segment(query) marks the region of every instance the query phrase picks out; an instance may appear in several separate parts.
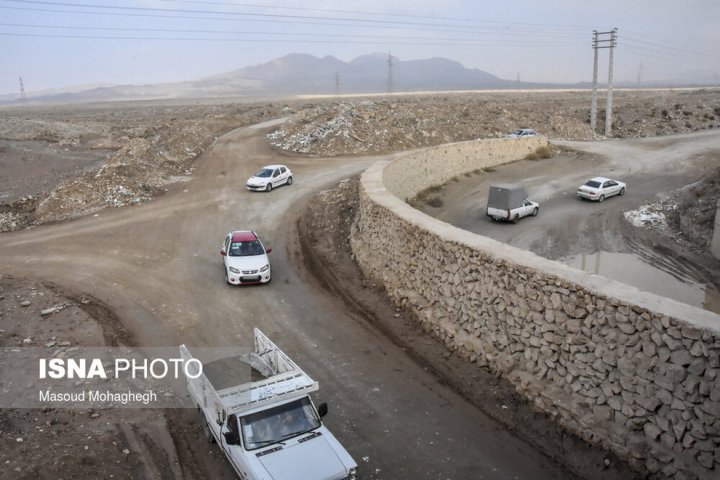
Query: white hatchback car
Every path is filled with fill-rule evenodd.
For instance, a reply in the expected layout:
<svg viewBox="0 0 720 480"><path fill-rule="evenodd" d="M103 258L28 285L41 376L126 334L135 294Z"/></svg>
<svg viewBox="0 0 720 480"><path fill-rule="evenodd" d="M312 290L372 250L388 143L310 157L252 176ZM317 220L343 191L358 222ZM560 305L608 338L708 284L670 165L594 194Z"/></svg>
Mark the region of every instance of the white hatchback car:
<svg viewBox="0 0 720 480"><path fill-rule="evenodd" d="M262 168L247 180L246 186L248 190L261 191L265 191L269 192L275 187L286 184L291 185L293 181L292 172L289 168L284 165L269 165Z"/></svg>
<svg viewBox="0 0 720 480"><path fill-rule="evenodd" d="M230 285L240 285L266 283L271 282L271 269L267 254L271 252L271 248L266 249L260 241L256 233L252 231L233 231L227 235L222 245L220 254L223 258L226 280Z"/></svg>
<svg viewBox="0 0 720 480"><path fill-rule="evenodd" d="M626 188L626 184L622 182L603 177L596 177L589 180L584 184L579 187L577 193L578 197L601 202L605 200L608 197L616 195L624 195Z"/></svg>

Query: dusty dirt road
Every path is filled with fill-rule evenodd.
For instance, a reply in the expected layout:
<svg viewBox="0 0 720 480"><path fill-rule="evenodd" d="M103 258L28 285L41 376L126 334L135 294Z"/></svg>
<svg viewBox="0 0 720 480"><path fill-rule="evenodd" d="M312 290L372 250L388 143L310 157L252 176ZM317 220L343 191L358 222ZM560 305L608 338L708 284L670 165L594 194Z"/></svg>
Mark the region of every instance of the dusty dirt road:
<svg viewBox="0 0 720 480"><path fill-rule="evenodd" d="M252 328L258 326L321 383L318 399L331 403L327 424L358 462L364 479L577 478L559 464L515 437L446 386L386 338L350 313L343 304L319 287L305 269L298 242L295 222L312 193L364 170L375 158L306 158L277 153L268 147L263 128L242 128L223 137L200 159L193 181L175 187L163 197L148 205L107 211L72 221L2 235L0 265L5 275L38 278L91 297L108 306L139 346L165 346L185 343L191 346L250 345ZM272 247L273 283L267 286L237 289L225 285L219 255L220 243L227 230L252 227ZM177 450L185 476L192 477L234 478L228 464L218 460L216 447L203 446L190 414L170 414L168 429L183 432ZM295 173L295 183L267 194L246 192L243 181L260 165L285 162Z"/></svg>
<svg viewBox="0 0 720 480"><path fill-rule="evenodd" d="M457 182L449 182L438 195L440 207L421 205L423 211L445 222L533 252L552 259L571 259L582 254L591 255L590 262L598 260L593 254L599 251L632 255L683 280L669 285L663 285L670 279L660 276L652 279L645 271L644 278L632 278L633 272L628 264L615 273L617 280L640 283L638 287L674 298L675 294L689 302L694 298L692 292L682 293L682 283L707 284L705 303L708 309L719 311L720 261L684 251L652 230L632 226L624 217L624 212L637 209L676 189L690 185L715 171L720 165L720 133L712 130L689 134L640 139L609 140L597 142L550 141L581 152L570 156L564 155L542 160L525 160L499 167L491 172L459 178ZM540 203L540 215L526 218L516 225L492 221L485 216L488 188L495 183L520 183L526 186L530 198ZM627 193L621 197L612 197L601 203L579 200L576 195L577 187L593 176L616 178L627 183ZM632 257L617 256L617 262L634 261ZM605 255L609 264L613 255Z"/></svg>

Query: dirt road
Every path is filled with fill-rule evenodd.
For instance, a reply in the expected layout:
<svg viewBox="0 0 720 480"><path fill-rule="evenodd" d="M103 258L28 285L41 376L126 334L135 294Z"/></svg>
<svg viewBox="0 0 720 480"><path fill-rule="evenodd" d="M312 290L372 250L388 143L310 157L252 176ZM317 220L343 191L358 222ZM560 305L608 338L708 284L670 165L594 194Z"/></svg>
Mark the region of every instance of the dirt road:
<svg viewBox="0 0 720 480"><path fill-rule="evenodd" d="M615 279L635 284L640 288L675 298L689 303L701 293L683 292L683 284L709 285L703 298L699 298L696 305L717 311L720 306L716 285L720 284L720 266L717 261L685 251L650 230L634 227L624 219L624 213L651 203L674 190L694 183L715 170L720 164L720 134L716 131L641 139L610 140L597 142L551 141L582 153L536 161L524 160L500 167L491 172L463 177L446 185L438 196L442 205L436 208L423 204L422 210L439 219L464 229L487 236L552 259L571 260L584 254L591 262L600 261L595 252L606 252L607 266L601 266L600 273L615 269ZM492 221L485 216L488 187L494 183L520 183L526 186L531 199L540 203L540 215L521 220L517 225ZM627 192L624 196L610 198L602 203L583 201L576 197L577 187L593 176L616 178L627 183ZM643 271L640 278L633 278L632 265L636 257L638 270L642 268L641 261L660 270L657 279L652 271ZM670 276L678 277L682 281L674 282Z"/></svg>
<svg viewBox="0 0 720 480"><path fill-rule="evenodd" d="M183 343L193 346L250 345L253 326L258 326L321 383L319 400L330 402L329 427L357 460L364 479L576 478L564 468L515 437L464 400L380 334L353 316L341 303L316 285L303 265L294 224L311 194L365 169L375 158L306 158L277 153L269 149L262 128L244 128L222 137L199 161L193 181L176 186L159 200L142 206L100 212L94 216L2 235L0 246L0 268L7 275L38 278L90 296L107 305L140 346L165 346ZM225 285L219 254L221 240L227 231L238 228L254 228L272 249L273 282L268 286L237 289ZM286 163L295 173L295 184L265 193L247 193L243 183L258 166L270 163ZM192 462L195 473L216 478L234 478L229 465L204 459L211 448L189 439L176 446L181 462ZM178 426L171 415L170 426L191 437L197 431L185 424Z"/></svg>

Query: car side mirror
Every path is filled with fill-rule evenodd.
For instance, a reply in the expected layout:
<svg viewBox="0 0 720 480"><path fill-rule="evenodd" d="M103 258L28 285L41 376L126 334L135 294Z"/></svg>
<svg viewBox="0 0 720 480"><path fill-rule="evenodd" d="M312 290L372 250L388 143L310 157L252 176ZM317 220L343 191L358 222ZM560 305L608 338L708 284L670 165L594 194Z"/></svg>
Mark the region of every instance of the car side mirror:
<svg viewBox="0 0 720 480"><path fill-rule="evenodd" d="M321 418L327 415L328 411L328 407L327 403L323 402L318 407L318 413Z"/></svg>
<svg viewBox="0 0 720 480"><path fill-rule="evenodd" d="M223 249L221 249L220 254L222 256L226 256L226 251Z"/></svg>
<svg viewBox="0 0 720 480"><path fill-rule="evenodd" d="M266 250L266 254L267 252L268 254L272 252L272 248L267 248Z"/></svg>
<svg viewBox="0 0 720 480"><path fill-rule="evenodd" d="M235 432L229 431L223 433L226 443L229 445L239 445L240 443L238 436Z"/></svg>

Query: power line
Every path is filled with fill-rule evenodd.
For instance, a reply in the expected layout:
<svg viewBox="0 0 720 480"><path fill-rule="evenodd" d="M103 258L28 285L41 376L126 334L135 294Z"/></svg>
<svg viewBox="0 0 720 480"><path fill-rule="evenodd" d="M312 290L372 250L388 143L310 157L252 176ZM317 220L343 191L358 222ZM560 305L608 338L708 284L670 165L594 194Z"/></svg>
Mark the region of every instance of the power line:
<svg viewBox="0 0 720 480"><path fill-rule="evenodd" d="M197 29L168 29L146 28L110 27L63 25L27 24L5 23L0 23L0 26L20 28L62 29L71 30L109 31L128 32L145 32L168 33L200 33L204 34L208 33L220 35L227 34L265 35L286 36L303 36L347 38L367 38L368 34L354 34L344 33L340 34L328 33L286 32L260 31L225 30L211 29L213 30ZM372 35L372 38L378 39L397 40L428 40L427 35L423 36L377 35ZM465 42L476 42L480 39L460 38L432 37L434 41ZM534 40L522 44L537 44Z"/></svg>
<svg viewBox="0 0 720 480"><path fill-rule="evenodd" d="M359 11L355 10L325 9L306 7L295 7L272 5L252 4L233 2L226 2L194 0L159 0L164 2L173 3L201 4L243 7L298 11L306 11L322 13L334 13L378 16L440 20L458 22L486 24L499 24L505 28L512 25L529 26L536 26L558 28L570 28L578 30L585 29L589 26L580 25L544 24L525 22L505 22L489 20L480 21L476 19L468 18L436 16L412 14L396 14L384 12Z"/></svg>
<svg viewBox="0 0 720 480"><path fill-rule="evenodd" d="M201 14L223 15L240 17L285 18L305 20L315 20L320 19L336 21L365 23L387 25L385 26L408 25L417 27L440 26L453 26L435 22L417 22L394 20L370 19L360 19L348 17L321 17L305 15L297 15L265 13L235 12L225 10L221 11L188 9L162 9L151 7L133 7L113 5L103 5L83 3L59 3L40 0L5 0L15 3L38 5L46 5L58 7L93 8L103 10L115 10L121 12L127 11L158 12Z"/></svg>
<svg viewBox="0 0 720 480"><path fill-rule="evenodd" d="M534 31L528 27L539 27L538 33L543 35L560 36L577 36L581 31L579 27L569 26L563 27L532 24L473 21L474 25L433 22L417 22L360 18L258 13L188 9L163 9L147 7L137 7L102 5L83 3L60 3L37 0L5 0L5 1L27 5L46 5L65 8L62 10L43 9L35 8L24 8L28 10L45 11L56 13L75 13L111 16L139 16L157 18L171 18L217 20L238 19L248 17L254 21L266 21L270 19L276 21L291 19L293 23L304 23L310 21L320 21L320 24L336 24L344 21L339 26L353 26L383 28L410 28L425 31L430 27L436 27L443 31L475 32L479 30L494 31L505 35L520 34L527 34ZM92 8L101 10L96 12L69 10L67 8ZM192 16L163 15L167 13L175 14L179 13L192 14ZM415 18L420 16L405 15L404 18ZM197 14L209 15L213 17L198 17ZM562 27L565 31L554 31ZM14 8L5 6L3 8Z"/></svg>
<svg viewBox="0 0 720 480"><path fill-rule="evenodd" d="M261 38L233 38L229 37L219 38L197 37L171 37L149 36L126 36L92 35L46 34L14 33L0 32L0 36L40 38L85 39L110 40L137 40L148 41L152 40L165 41L232 42L246 42L250 43L257 42L288 43L327 44L327 40L296 39L292 38L283 39ZM489 46L518 47L537 46L537 42L508 43L488 42L443 42L421 41L416 42L406 41L395 41L393 45L414 46L445 46L450 47L471 46ZM342 42L347 44L370 45L387 45L388 41L366 40L349 40ZM576 45L565 43L557 43L561 45Z"/></svg>

